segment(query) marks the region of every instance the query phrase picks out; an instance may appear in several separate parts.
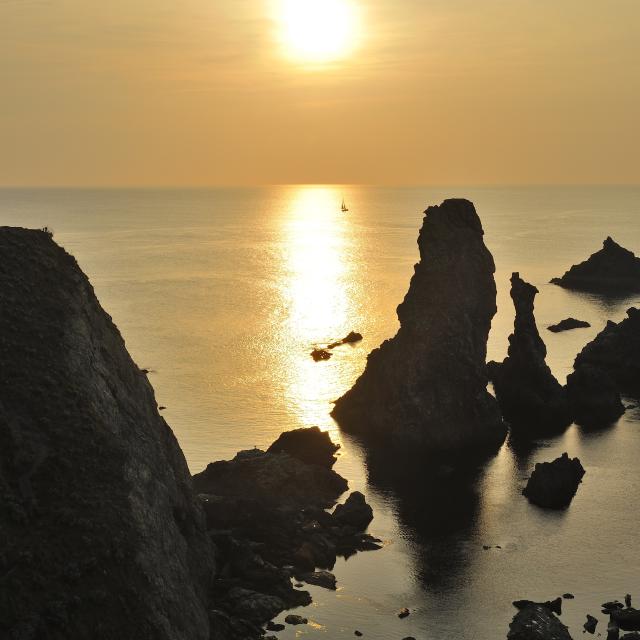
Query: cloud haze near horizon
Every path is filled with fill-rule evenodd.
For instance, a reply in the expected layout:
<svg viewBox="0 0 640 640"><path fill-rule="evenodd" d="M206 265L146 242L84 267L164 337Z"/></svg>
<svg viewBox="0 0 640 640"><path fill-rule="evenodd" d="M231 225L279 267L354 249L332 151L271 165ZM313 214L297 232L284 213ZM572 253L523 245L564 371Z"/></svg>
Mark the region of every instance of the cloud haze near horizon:
<svg viewBox="0 0 640 640"><path fill-rule="evenodd" d="M636 0L369 0L355 0L362 14L362 37L353 56L320 69L288 60L279 49L272 17L274 0L108 0L2 0L0 8L0 185L156 186L309 183L426 184L639 183L640 46L637 35L640 5Z"/></svg>

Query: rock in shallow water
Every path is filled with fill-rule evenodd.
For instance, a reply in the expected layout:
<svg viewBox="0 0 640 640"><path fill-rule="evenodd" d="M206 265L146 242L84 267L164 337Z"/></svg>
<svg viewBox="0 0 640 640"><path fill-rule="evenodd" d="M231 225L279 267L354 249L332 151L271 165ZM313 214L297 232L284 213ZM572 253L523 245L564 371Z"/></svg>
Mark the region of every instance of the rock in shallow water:
<svg viewBox="0 0 640 640"><path fill-rule="evenodd" d="M336 462L335 454L340 447L332 442L328 432L323 432L316 426L308 428L302 428L282 433L274 443L268 448L267 453L286 453L308 464L315 464L330 469Z"/></svg>
<svg viewBox="0 0 640 640"><path fill-rule="evenodd" d="M373 510L366 502L363 494L355 490L347 499L344 504L337 505L333 513L335 520L344 525L348 525L353 527L359 531L364 531L373 519Z"/></svg>
<svg viewBox="0 0 640 640"><path fill-rule="evenodd" d="M533 472L525 488L522 493L532 502L542 507L559 509L569 505L575 494L585 472L578 458L569 459L567 452L553 461L536 464Z"/></svg>
<svg viewBox="0 0 640 640"><path fill-rule="evenodd" d="M588 427L604 426L615 422L625 411L617 385L610 375L599 368L585 364L580 366L571 374L567 378L566 390L573 417L576 423Z"/></svg>
<svg viewBox="0 0 640 640"><path fill-rule="evenodd" d="M507 640L571 640L571 637L566 626L562 623L548 607L537 604L532 604L518 611L510 625L510 629L507 636Z"/></svg>
<svg viewBox="0 0 640 640"><path fill-rule="evenodd" d="M493 258L484 244L482 226L472 202L452 199L427 209L418 240L420 257L406 297L397 309L400 326L397 335L369 354L365 370L350 391L336 401L332 415L345 430L357 433L370 442L414 452L430 448L497 448L507 434L495 400L486 390L487 380L485 361L487 340L492 318L496 311L496 293Z"/></svg>
<svg viewBox="0 0 640 640"><path fill-rule="evenodd" d="M589 322L583 321L571 317L561 321L557 324L548 326L548 330L552 332L557 333L575 329L580 328L587 328L591 326Z"/></svg>

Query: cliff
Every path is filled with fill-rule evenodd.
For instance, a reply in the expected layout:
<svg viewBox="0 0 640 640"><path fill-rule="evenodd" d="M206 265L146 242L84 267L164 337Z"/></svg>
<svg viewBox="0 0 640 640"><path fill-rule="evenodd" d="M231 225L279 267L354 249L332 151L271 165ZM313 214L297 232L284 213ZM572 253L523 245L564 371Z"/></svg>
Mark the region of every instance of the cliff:
<svg viewBox="0 0 640 640"><path fill-rule="evenodd" d="M640 291L640 258L636 257L632 252L622 247L609 237L603 242L603 248L589 257L586 261L571 267L561 278L553 278L550 282L566 288L604 293L615 294Z"/></svg>
<svg viewBox="0 0 640 640"><path fill-rule="evenodd" d="M511 280L511 296L515 309L514 331L509 337L508 357L500 364L490 363L489 368L495 391L504 417L511 425L514 430L535 433L550 431L567 426L571 423L570 413L565 391L553 375L545 360L546 356L546 347L538 331L534 315L534 300L538 292L537 288L521 279L518 273L513 273Z"/></svg>
<svg viewBox="0 0 640 640"><path fill-rule="evenodd" d="M181 639L209 639L210 631L206 600L215 567L212 547L206 534L203 512L195 496L185 460L172 432L158 412L153 391L145 375L129 357L120 333L99 304L88 281L72 257L54 243L46 232L0 227L0 543L0 637L68 640L92 638Z"/></svg>
<svg viewBox="0 0 640 640"><path fill-rule="evenodd" d="M418 239L420 258L405 298L397 310L400 326L398 333L369 354L365 370L350 391L336 401L332 414L344 430L406 450L433 448L497 447L507 434L495 400L486 390L487 378L485 362L487 338L496 308L496 293L493 258L484 243L482 225L472 203L461 199L452 199L427 209Z"/></svg>

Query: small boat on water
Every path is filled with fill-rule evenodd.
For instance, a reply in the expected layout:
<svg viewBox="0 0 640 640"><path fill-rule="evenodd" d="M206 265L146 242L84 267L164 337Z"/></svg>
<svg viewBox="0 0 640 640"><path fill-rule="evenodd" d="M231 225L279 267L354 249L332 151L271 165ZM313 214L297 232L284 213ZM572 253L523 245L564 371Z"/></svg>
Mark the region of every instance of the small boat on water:
<svg viewBox="0 0 640 640"><path fill-rule="evenodd" d="M348 212L349 210L345 203L345 201L343 197L341 208L341 211L344 212Z"/></svg>

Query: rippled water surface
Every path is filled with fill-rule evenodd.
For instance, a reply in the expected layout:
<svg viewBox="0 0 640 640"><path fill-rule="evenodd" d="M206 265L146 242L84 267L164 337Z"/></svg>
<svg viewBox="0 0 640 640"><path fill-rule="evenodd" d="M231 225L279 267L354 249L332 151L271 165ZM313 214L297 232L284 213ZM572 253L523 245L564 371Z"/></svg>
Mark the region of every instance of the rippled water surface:
<svg viewBox="0 0 640 640"><path fill-rule="evenodd" d="M151 369L150 378L194 473L213 460L232 457L238 449L268 446L283 430L318 424L343 446L336 469L367 495L376 513L370 531L387 541L383 551L358 555L336 566L339 588L336 594L311 587L315 603L304 611L312 625L288 629L278 637L351 638L356 628L371 639L489 640L506 636L515 598L547 599L571 591L577 599L565 602L563 619L577 635L588 612L600 617L598 603L631 592L640 603L640 578L638 557L640 410L630 409L617 425L592 433L572 425L562 436L541 440L525 450L506 443L497 455L463 482L449 475L417 470L413 484L399 493L381 473L370 474L359 447L342 434L329 415L331 401L347 390L363 369L367 353L397 330L396 307L405 294L418 255L416 241L424 207L448 197L469 197L477 206L497 268L498 308L489 343L489 359L502 359L514 318L507 281L514 270L540 289L535 310L553 371L563 383L577 352L611 319L620 320L640 296L612 300L563 290L547 282L599 248L607 234L640 255L640 188L541 187L516 189L313 187L242 190L138 190L134 191L0 190L0 224L54 228L56 240L74 255L89 276L104 307L113 317L138 365ZM519 493L535 462L552 459L564 451L579 456L588 472L569 510L546 512L529 504ZM353 329L365 335L362 344L338 348L328 362L314 363L308 354L313 347L343 337ZM544 327L570 315L591 322L593 328L552 335ZM406 605L413 613L400 621L395 612ZM343 195L351 211L339 212ZM502 546L485 551L483 545Z"/></svg>

